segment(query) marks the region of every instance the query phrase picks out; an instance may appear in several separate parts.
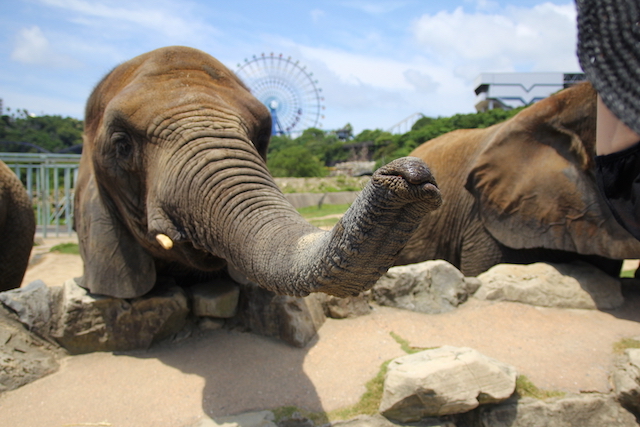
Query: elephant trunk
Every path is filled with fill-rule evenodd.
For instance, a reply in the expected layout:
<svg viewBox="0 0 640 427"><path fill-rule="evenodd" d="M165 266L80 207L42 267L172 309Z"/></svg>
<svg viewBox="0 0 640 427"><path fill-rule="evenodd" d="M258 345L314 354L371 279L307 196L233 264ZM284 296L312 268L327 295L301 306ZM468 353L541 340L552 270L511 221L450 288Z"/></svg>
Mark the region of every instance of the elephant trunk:
<svg viewBox="0 0 640 427"><path fill-rule="evenodd" d="M342 297L355 294L370 288L394 263L396 257L426 213L439 207L441 203L440 193L429 170L422 160L415 158L401 158L379 169L341 220L331 231L323 231L307 223L290 204L277 187L257 153L251 150L242 149L231 158L228 152L207 153L190 177L182 182L189 182L188 188L182 188L178 193L187 194L188 203L164 207L170 217L181 218L182 224L172 232L156 231L186 240L194 247L224 259L236 269L261 286L281 294L304 296L312 292L323 292ZM180 181L180 172L176 171Z"/></svg>

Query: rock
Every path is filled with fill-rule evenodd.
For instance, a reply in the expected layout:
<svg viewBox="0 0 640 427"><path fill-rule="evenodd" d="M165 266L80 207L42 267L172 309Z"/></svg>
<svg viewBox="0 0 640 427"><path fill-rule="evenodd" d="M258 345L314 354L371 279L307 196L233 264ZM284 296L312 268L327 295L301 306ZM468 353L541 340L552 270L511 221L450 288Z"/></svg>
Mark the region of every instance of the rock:
<svg viewBox="0 0 640 427"><path fill-rule="evenodd" d="M331 424L331 427L396 427L405 425L392 422L377 413L376 415L361 415L353 419L344 421L338 421ZM420 420L419 426L430 427L457 427L454 423L450 421L433 418L428 418Z"/></svg>
<svg viewBox="0 0 640 427"><path fill-rule="evenodd" d="M67 354L60 347L37 336L27 330L22 323L18 321L15 314L0 305L0 392L11 390L15 389L57 371L59 367L58 360Z"/></svg>
<svg viewBox="0 0 640 427"><path fill-rule="evenodd" d="M528 398L518 400L514 399L499 405L482 407L472 413L466 414L456 417L458 425L485 427L601 427L605 426L628 427L638 427L634 416L619 405L612 395L586 394L582 395L551 399L545 401Z"/></svg>
<svg viewBox="0 0 640 427"><path fill-rule="evenodd" d="M237 316L234 318L234 322L255 333L280 339L297 347L303 347L313 339L326 319L320 299L314 294L304 298L279 295L253 284L241 285L241 297Z"/></svg>
<svg viewBox="0 0 640 427"><path fill-rule="evenodd" d="M310 419L304 416L299 412L295 411L291 416L285 417L277 422L278 427L314 427L314 422Z"/></svg>
<svg viewBox="0 0 640 427"><path fill-rule="evenodd" d="M597 268L585 263L559 264L537 263L528 265L500 264L495 266L478 276L482 285L475 295L477 299L519 302L539 306L563 308L596 309L613 309L621 306L624 302L621 290L620 281L608 275Z"/></svg>
<svg viewBox="0 0 640 427"><path fill-rule="evenodd" d="M274 422L275 417L273 413L269 411L246 413L233 416L224 417L214 420L208 417L204 418L191 427L278 427Z"/></svg>
<svg viewBox="0 0 640 427"><path fill-rule="evenodd" d="M435 417L466 412L484 404L500 402L509 398L515 390L516 372L513 367L485 356L473 349L445 346L437 349L420 352L393 360L389 365L385 379L383 395L379 410L382 415L395 421L406 422L417 421L425 417Z"/></svg>
<svg viewBox="0 0 640 427"><path fill-rule="evenodd" d="M316 294L316 297L320 300L326 317L337 319L353 318L363 316L371 313L371 307L369 303L371 296L371 291L367 291L356 296L341 298L325 294Z"/></svg>
<svg viewBox="0 0 640 427"><path fill-rule="evenodd" d="M236 315L237 308L240 290L238 285L234 282L230 280L219 279L214 282L209 282L196 285L189 288L192 299L192 310L194 315L202 317L230 318Z"/></svg>
<svg viewBox="0 0 640 427"><path fill-rule="evenodd" d="M218 330L223 328L225 324L225 322L223 319L204 317L198 323L199 328L202 330Z"/></svg>
<svg viewBox="0 0 640 427"><path fill-rule="evenodd" d="M178 287L155 291L140 298L128 300L89 294L85 289L77 285L74 280L69 280L63 284L61 303L50 335L72 354L76 354L100 351L121 351L148 348L152 343L168 337L180 331L184 326L189 312L186 295L182 289Z"/></svg>
<svg viewBox="0 0 640 427"><path fill-rule="evenodd" d="M23 287L0 293L0 301L16 313L20 322L24 324L30 330L44 337L49 335L50 324L54 308L59 300L62 290L60 286L50 288L42 280L36 280Z"/></svg>
<svg viewBox="0 0 640 427"><path fill-rule="evenodd" d="M378 304L420 312L435 314L451 311L463 303L477 290L479 283L476 279L465 278L459 270L444 260L437 260L403 266L393 267L379 279L372 289L373 298Z"/></svg>
<svg viewBox="0 0 640 427"><path fill-rule="evenodd" d="M640 349L626 349L623 357L612 373L611 378L618 401L628 410L640 416Z"/></svg>

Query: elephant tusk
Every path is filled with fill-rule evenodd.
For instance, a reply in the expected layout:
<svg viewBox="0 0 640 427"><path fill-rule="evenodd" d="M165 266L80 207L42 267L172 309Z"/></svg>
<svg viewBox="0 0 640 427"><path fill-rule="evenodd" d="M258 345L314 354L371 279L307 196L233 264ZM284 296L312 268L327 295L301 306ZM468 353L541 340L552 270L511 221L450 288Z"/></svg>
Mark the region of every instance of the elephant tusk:
<svg viewBox="0 0 640 427"><path fill-rule="evenodd" d="M167 235L163 234L156 234L156 239L161 246L166 250L168 250L172 249L173 245L173 241Z"/></svg>

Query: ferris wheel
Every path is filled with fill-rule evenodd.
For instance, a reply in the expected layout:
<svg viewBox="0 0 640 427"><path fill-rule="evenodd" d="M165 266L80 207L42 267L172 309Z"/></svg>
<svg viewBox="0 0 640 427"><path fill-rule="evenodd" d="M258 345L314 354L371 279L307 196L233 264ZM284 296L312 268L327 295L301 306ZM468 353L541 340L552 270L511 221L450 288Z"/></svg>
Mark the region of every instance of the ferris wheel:
<svg viewBox="0 0 640 427"><path fill-rule="evenodd" d="M290 57L285 57L281 54L277 55L272 54L266 55L264 53L259 56L254 55L251 59L245 59L244 64L239 64L235 74L247 85L253 95L265 105L270 110L272 117L272 134L290 134L294 132L300 132L310 127L320 127L324 108L323 104L322 89L318 87L318 81L313 79L313 74Z"/></svg>

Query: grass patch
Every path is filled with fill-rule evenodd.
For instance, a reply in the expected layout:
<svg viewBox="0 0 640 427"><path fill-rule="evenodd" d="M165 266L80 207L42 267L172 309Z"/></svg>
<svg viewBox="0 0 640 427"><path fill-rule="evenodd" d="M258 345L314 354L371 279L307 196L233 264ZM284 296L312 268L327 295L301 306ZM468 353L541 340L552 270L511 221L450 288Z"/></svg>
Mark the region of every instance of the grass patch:
<svg viewBox="0 0 640 427"><path fill-rule="evenodd" d="M632 270L625 270L621 271L620 276L622 278L634 278L635 276L635 269L630 269Z"/></svg>
<svg viewBox="0 0 640 427"><path fill-rule="evenodd" d="M614 353L618 354L622 354L627 349L633 348L634 349L640 348L640 340L629 338L625 338L613 344L613 349Z"/></svg>
<svg viewBox="0 0 640 427"><path fill-rule="evenodd" d="M297 209L300 214L304 217L308 219L309 218L319 217L331 215L343 214L347 211L351 204L347 204L331 205L324 204L319 208L316 206L309 206Z"/></svg>
<svg viewBox="0 0 640 427"><path fill-rule="evenodd" d="M423 348L410 346L409 342L405 339L393 332L390 332L391 337L400 345L402 350L406 353L408 354L412 354L426 350L435 348L436 347L428 348Z"/></svg>
<svg viewBox="0 0 640 427"><path fill-rule="evenodd" d="M311 224L317 227L333 227L339 221L340 217L326 218L324 217L335 215L341 215L345 213L350 206L350 204L330 205L323 204L319 209L317 206L310 206L297 209L300 214Z"/></svg>
<svg viewBox="0 0 640 427"><path fill-rule="evenodd" d="M565 395L565 392L544 390L540 389L531 382L527 377L523 375L519 375L516 379L516 391L520 397L530 397L542 400L555 397L561 397Z"/></svg>
<svg viewBox="0 0 640 427"><path fill-rule="evenodd" d="M296 411L302 416L307 418L313 421L314 425L321 425L329 423L329 420L325 412L312 412L301 409L294 406L287 406L283 407L277 408L272 411L274 415L276 423L277 423L284 419L292 416Z"/></svg>
<svg viewBox="0 0 640 427"><path fill-rule="evenodd" d="M285 418L290 417L296 412L313 421L315 425L321 425L338 420L344 420L351 419L359 415L373 415L378 413L379 406L381 401L384 387L384 380L390 359L382 364L378 374L365 385L366 391L361 397L359 402L350 407L335 410L328 412L311 412L291 406L283 407L278 408L272 411L275 417L276 423Z"/></svg>
<svg viewBox="0 0 640 427"><path fill-rule="evenodd" d="M55 246L50 249L50 252L55 252L63 254L67 254L78 255L80 254L78 244L74 243L63 243Z"/></svg>
<svg viewBox="0 0 640 427"><path fill-rule="evenodd" d="M283 193L325 193L349 191L361 191L370 179L370 177L357 177L337 176L335 177L303 178L275 178L276 183Z"/></svg>
<svg viewBox="0 0 640 427"><path fill-rule="evenodd" d="M351 407L336 410L329 412L328 417L330 421L351 419L359 415L373 415L378 413L379 406L381 401L384 387L384 379L391 359L382 364L378 374L372 379L365 384L366 390L358 403Z"/></svg>

